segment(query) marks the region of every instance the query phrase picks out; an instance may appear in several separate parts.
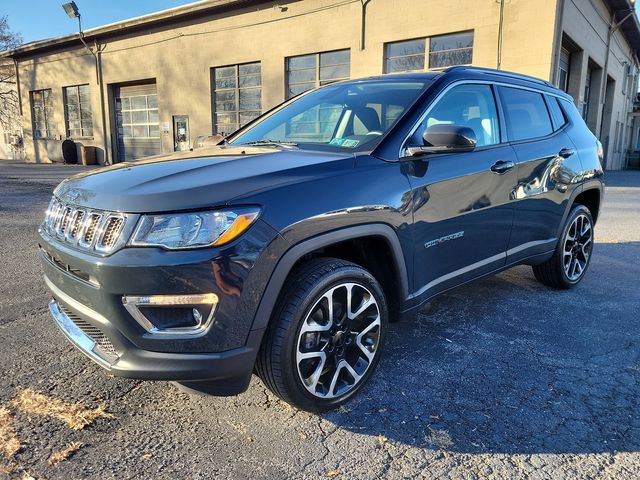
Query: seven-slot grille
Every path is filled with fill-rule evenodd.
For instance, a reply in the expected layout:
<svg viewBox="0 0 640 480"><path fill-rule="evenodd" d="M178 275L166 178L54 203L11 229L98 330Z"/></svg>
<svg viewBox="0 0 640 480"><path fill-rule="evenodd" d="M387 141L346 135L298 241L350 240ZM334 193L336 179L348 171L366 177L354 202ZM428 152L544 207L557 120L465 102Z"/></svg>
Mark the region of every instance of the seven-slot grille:
<svg viewBox="0 0 640 480"><path fill-rule="evenodd" d="M81 249L103 253L111 252L118 243L127 219L125 215L111 212L92 210L63 203L54 197L49 204L43 227L46 232L59 240Z"/></svg>

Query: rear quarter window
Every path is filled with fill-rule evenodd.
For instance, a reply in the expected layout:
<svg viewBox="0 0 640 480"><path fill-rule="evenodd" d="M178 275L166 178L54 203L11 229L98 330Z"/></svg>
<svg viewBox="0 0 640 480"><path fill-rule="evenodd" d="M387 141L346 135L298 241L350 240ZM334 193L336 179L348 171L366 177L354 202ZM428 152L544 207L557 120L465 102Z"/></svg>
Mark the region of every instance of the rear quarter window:
<svg viewBox="0 0 640 480"><path fill-rule="evenodd" d="M517 141L542 137L553 133L553 128L550 116L542 94L535 92L518 88L500 87L500 93L503 107L506 117L509 140L513 141Z"/></svg>
<svg viewBox="0 0 640 480"><path fill-rule="evenodd" d="M554 130L558 130L562 128L567 122L565 115L560 106L558 98L554 96L547 95L546 98L550 113L553 120L554 126Z"/></svg>

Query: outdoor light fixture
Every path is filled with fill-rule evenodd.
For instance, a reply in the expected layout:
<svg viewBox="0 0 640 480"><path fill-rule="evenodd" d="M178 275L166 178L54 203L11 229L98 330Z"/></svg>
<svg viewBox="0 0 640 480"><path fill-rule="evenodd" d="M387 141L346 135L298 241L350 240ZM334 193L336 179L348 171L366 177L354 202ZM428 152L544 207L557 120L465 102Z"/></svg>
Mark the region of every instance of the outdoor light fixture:
<svg viewBox="0 0 640 480"><path fill-rule="evenodd" d="M75 2L71 0L71 2L63 4L62 6L64 10L70 18L80 18L80 14L77 6Z"/></svg>

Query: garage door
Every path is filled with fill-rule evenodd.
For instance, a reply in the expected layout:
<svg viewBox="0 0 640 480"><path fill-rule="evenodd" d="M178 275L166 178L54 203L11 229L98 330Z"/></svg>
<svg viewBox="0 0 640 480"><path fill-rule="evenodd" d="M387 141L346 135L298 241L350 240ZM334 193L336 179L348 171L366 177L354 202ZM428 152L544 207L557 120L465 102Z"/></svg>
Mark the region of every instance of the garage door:
<svg viewBox="0 0 640 480"><path fill-rule="evenodd" d="M115 105L117 132L118 161L129 161L161 153L158 109L157 102L157 90L155 84L143 84L145 85L122 86L115 89Z"/></svg>

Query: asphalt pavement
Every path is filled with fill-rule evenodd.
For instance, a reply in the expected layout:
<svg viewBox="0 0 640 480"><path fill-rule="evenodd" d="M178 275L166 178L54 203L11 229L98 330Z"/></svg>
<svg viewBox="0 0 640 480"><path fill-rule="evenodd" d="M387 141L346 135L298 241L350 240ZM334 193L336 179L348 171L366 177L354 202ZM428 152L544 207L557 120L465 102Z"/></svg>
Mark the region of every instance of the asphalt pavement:
<svg viewBox="0 0 640 480"><path fill-rule="evenodd" d="M246 394L225 398L190 396L165 383L142 382L111 377L75 350L57 330L47 311L48 298L37 257L36 231L56 182L84 167L22 165L0 162L0 405L7 408L21 446L9 463L0 456L1 477L61 479L90 478L349 478L640 478L640 176L640 172L608 173L605 204L596 231L593 261L584 281L572 291L553 291L537 283L529 267L518 267L458 289L431 302L415 319L392 325L378 371L360 395L340 410L319 416L297 411L271 395L256 377ZM104 402L112 416L101 418L79 431L50 416L27 413L12 403L20 389L30 388L54 398L91 407ZM48 463L50 455L73 442L83 444L67 459L53 466Z"/></svg>

